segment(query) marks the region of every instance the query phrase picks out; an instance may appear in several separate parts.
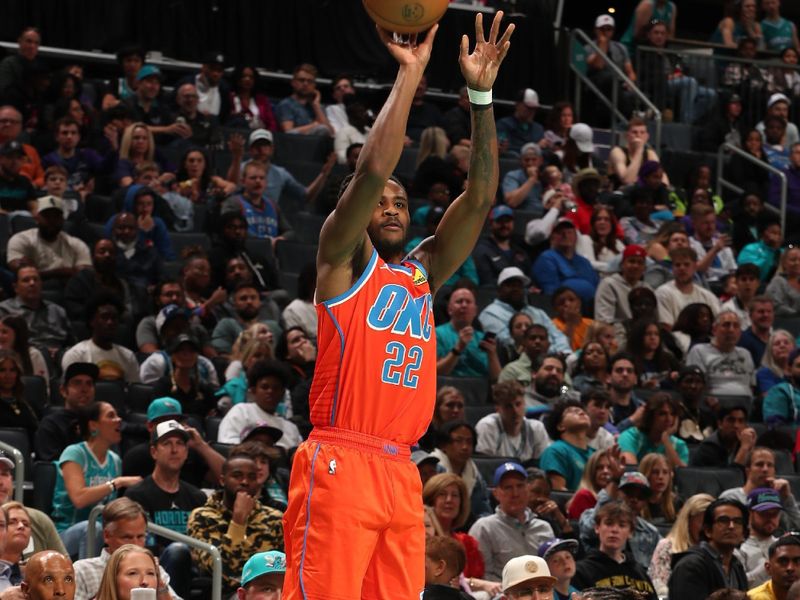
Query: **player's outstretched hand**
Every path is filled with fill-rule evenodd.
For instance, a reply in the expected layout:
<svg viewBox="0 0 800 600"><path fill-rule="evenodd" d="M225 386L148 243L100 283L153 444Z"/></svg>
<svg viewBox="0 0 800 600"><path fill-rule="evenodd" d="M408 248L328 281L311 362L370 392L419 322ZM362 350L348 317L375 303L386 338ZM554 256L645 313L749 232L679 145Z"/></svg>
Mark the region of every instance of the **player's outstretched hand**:
<svg viewBox="0 0 800 600"><path fill-rule="evenodd" d="M503 15L503 11L498 11L493 20L488 40L484 40L483 21L482 13L478 13L475 20L476 42L473 52L469 54L469 39L467 35L462 35L459 61L461 70L468 87L474 90L487 91L492 88L498 72L499 67L506 55L510 46L510 38L515 28L515 24L510 24L498 41L498 36Z"/></svg>
<svg viewBox="0 0 800 600"><path fill-rule="evenodd" d="M377 30L381 40L400 65L418 65L424 70L430 58L434 39L439 26L436 23L428 32L423 42L417 45L415 42L416 37L411 37L411 44L399 42L393 37L393 33L376 25Z"/></svg>

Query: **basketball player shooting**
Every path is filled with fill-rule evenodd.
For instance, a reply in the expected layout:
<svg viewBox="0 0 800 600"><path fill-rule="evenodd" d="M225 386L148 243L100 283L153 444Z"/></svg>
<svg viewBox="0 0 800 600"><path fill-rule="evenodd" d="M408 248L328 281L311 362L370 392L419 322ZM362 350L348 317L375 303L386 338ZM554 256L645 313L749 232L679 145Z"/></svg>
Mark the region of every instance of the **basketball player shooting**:
<svg viewBox="0 0 800 600"><path fill-rule="evenodd" d="M283 597L294 600L418 599L424 586L424 535L420 477L408 450L425 432L432 415L436 389L436 355L432 295L468 257L481 231L499 183L498 150L490 91L509 48L513 24L500 36L502 13L497 13L485 40L481 13L475 17L476 43L470 54L468 36L462 36L459 64L470 92L472 133L469 173L465 190L446 211L436 231L407 256L404 252L410 221L408 195L402 184L391 176L399 160L412 99L430 57L437 26L415 47L395 43L390 32L378 28L381 40L399 65L397 78L363 148L352 179L344 185L336 208L322 226L317 263L318 358L310 396L310 413L314 429L294 457L287 510L284 517L287 569Z"/></svg>

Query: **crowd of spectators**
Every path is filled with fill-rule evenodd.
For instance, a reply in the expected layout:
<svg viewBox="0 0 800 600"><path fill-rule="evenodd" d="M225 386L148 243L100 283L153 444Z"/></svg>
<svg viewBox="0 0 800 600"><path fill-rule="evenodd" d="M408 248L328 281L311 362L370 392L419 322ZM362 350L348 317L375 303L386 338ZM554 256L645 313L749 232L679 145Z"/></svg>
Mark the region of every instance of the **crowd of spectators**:
<svg viewBox="0 0 800 600"><path fill-rule="evenodd" d="M545 111L535 89L521 88L508 115L497 109L503 180L481 240L435 301L438 389L432 423L411 457L420 471L427 532L425 598L568 598L577 591L592 599L606 587L640 598L705 598L723 587L758 600L791 598L800 562L800 479L793 475L800 407L800 199L800 139L791 107L800 92L795 70L764 81L763 111L748 131L740 120L742 97L716 94L660 52L675 35L677 7L667 0L641 0L620 43L611 14L597 16L587 75L604 92L613 84L606 60L657 96L668 96L705 150L727 141L785 173L788 184L786 226L771 208L779 204L780 179L734 156L728 167L742 194L716 196L713 165L695 164L686 182L674 177L651 144L647 115L631 116L618 144L603 150L566 100ZM13 501L15 462L0 450L0 600L36 597L36 577L45 572L72 597L128 600L131 587L153 587L159 600L208 594L213 561L208 553L147 533L148 521L213 545L222 555L224 597L246 598L278 589L284 567L282 519L293 452L310 431L308 400L316 357L314 240L370 130L374 108L348 75L333 76L329 97L317 86L318 70L311 63L296 66L284 98L266 96L254 65L228 65L223 55L209 51L198 72L172 79L134 45L118 50L119 77L96 80L78 63L54 70L38 57L41 33L26 27L15 51L0 63L0 428L18 433L35 471L55 464L48 504L37 509ZM462 192L470 158L469 100L465 88L446 111L430 99L424 77L414 97L405 142L415 167L404 175L412 210L408 249L434 232L451 201ZM779 0L763 0L764 21L755 20L755 0L743 0L719 25L715 40L746 55L748 43L797 60L797 29L780 14ZM102 549L98 557L86 551L89 512L102 504ZM326 149L322 155L274 156L281 146ZM630 55L635 44L652 46L649 63L634 66ZM757 74L729 67L726 86L740 86ZM287 277L290 255L306 248L310 260ZM618 107L631 115L636 99L624 89Z"/></svg>

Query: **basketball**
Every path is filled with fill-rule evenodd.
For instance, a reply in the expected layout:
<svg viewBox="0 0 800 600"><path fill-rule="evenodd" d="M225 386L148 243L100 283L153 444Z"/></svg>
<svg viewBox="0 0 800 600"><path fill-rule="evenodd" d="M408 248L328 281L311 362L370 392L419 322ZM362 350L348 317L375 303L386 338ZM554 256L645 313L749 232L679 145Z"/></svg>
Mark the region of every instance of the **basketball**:
<svg viewBox="0 0 800 600"><path fill-rule="evenodd" d="M389 31L401 34L409 34L421 32L429 28L441 19L449 4L449 0L363 0L364 7L373 21L381 27Z"/></svg>

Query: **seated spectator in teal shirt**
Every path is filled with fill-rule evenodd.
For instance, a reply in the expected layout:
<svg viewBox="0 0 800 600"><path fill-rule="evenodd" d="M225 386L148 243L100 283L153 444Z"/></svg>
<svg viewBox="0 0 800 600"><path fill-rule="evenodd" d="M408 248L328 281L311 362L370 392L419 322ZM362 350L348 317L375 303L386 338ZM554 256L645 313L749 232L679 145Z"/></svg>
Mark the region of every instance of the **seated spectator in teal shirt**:
<svg viewBox="0 0 800 600"><path fill-rule="evenodd" d="M477 286L479 282L476 266L472 256L468 256L464 262L448 280L444 283L442 287L453 286L461 279L467 278ZM426 237L433 236L446 210L438 206L423 206L414 213L415 219L418 212L425 210L423 223L426 227ZM405 245L405 250L408 254L417 247L425 238L421 237L414 237Z"/></svg>
<svg viewBox="0 0 800 600"><path fill-rule="evenodd" d="M618 442L623 461L628 465L637 465L646 454L653 453L665 455L672 468L681 467L688 465L689 456L688 447L685 442L675 435L679 425L678 415L680 411L677 401L669 393L659 392L650 397L646 403L644 412L640 424L636 427L630 427L621 433Z"/></svg>
<svg viewBox="0 0 800 600"><path fill-rule="evenodd" d="M547 474L551 486L554 491L576 491L579 486L587 460L595 450L589 446L588 432L592 422L579 400L564 400L556 403L552 410L545 418L545 425L550 438L555 441L541 454L539 468Z"/></svg>
<svg viewBox="0 0 800 600"><path fill-rule="evenodd" d="M759 241L748 244L742 249L737 259L739 265L750 263L754 264L759 268L761 283L770 281L779 263L781 252L780 248L783 242L780 223L778 216L764 211L759 215L757 228L759 236Z"/></svg>
<svg viewBox="0 0 800 600"><path fill-rule="evenodd" d="M497 354L497 347L495 337L476 330L473 325L477 316L477 304L474 292L463 284L457 283L449 298L447 309L450 321L436 328L437 350L437 374L459 377L487 377L492 381L497 381L501 368Z"/></svg>
<svg viewBox="0 0 800 600"><path fill-rule="evenodd" d="M766 394L763 404L763 421L771 426L785 424L792 424L800 421L800 363L800 349L794 349L790 355L786 375L787 381L773 386Z"/></svg>

